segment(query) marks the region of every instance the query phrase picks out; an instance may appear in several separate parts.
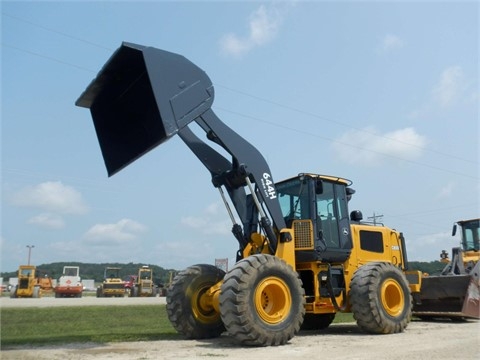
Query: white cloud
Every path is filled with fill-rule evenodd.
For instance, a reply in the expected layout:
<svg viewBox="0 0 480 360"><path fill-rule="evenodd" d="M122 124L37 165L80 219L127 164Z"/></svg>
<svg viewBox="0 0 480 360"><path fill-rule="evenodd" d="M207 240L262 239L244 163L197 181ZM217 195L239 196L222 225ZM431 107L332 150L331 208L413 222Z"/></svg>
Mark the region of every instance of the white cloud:
<svg viewBox="0 0 480 360"><path fill-rule="evenodd" d="M398 49L404 47L405 43L401 38L395 35L391 34L387 34L383 37L381 45L381 49L386 52L387 51Z"/></svg>
<svg viewBox="0 0 480 360"><path fill-rule="evenodd" d="M456 103L456 102L466 89L466 84L464 74L462 68L459 66L452 66L445 69L442 73L440 79L433 89L432 94L434 100L443 108L449 107Z"/></svg>
<svg viewBox="0 0 480 360"><path fill-rule="evenodd" d="M451 196L453 191L455 187L453 183L448 183L448 184L441 188L437 196L439 198L447 198Z"/></svg>
<svg viewBox="0 0 480 360"><path fill-rule="evenodd" d="M211 203L205 210L205 212L212 215L215 215L219 213L220 205L220 203Z"/></svg>
<svg viewBox="0 0 480 360"><path fill-rule="evenodd" d="M220 45L223 52L231 56L239 57L247 53L254 48L264 45L273 40L277 34L283 18L281 13L276 7L267 7L263 4L250 15L248 22L248 34L243 37L230 33L223 36L220 41Z"/></svg>
<svg viewBox="0 0 480 360"><path fill-rule="evenodd" d="M477 105L479 102L480 104L480 92L475 89L476 90L471 91L469 95L467 95L466 101L468 104L472 104Z"/></svg>
<svg viewBox="0 0 480 360"><path fill-rule="evenodd" d="M72 187L65 185L58 181L56 182L46 182L33 186L26 187L12 196L12 203L17 206L35 208L54 213L65 214L85 214L89 209L83 200L81 193Z"/></svg>
<svg viewBox="0 0 480 360"><path fill-rule="evenodd" d="M213 254L214 247L209 241L201 241L201 247L202 251L198 252L198 244L195 246L195 239L191 239L185 240L181 238L176 238L175 241L170 241L158 244L151 250L156 253L158 259L164 268L176 268L176 269L188 267L196 263L206 263L208 258L211 262L215 257Z"/></svg>
<svg viewBox="0 0 480 360"><path fill-rule="evenodd" d="M28 223L33 224L39 226L43 228L52 229L59 229L64 228L65 224L63 218L60 216L55 214L47 213L43 213L38 215L37 215L29 219Z"/></svg>
<svg viewBox="0 0 480 360"><path fill-rule="evenodd" d="M181 223L187 227L197 229L206 227L208 223L207 219L203 217L198 217L188 216L186 217L182 217L181 219Z"/></svg>
<svg viewBox="0 0 480 360"><path fill-rule="evenodd" d="M418 133L412 128L407 128L395 130L390 132L381 133L373 127L369 127L361 130L352 130L337 138L333 145L334 150L339 158L348 163L364 165L377 165L381 164L383 160L393 157L398 159L411 160L420 157L423 148L427 142L426 138Z"/></svg>
<svg viewBox="0 0 480 360"><path fill-rule="evenodd" d="M124 244L130 241L137 239L139 234L147 230L146 226L140 223L130 219L122 219L116 223L110 224L96 224L87 231L84 236L86 242L98 245L115 244Z"/></svg>
<svg viewBox="0 0 480 360"><path fill-rule="evenodd" d="M457 244L449 232L442 232L440 233L435 233L427 234L412 238L407 237L407 249L409 256L409 261L432 261L439 260L441 251L446 250L451 255L451 248L457 245Z"/></svg>
<svg viewBox="0 0 480 360"><path fill-rule="evenodd" d="M421 118L430 115L439 111L443 111L454 108L455 106L460 104L477 106L480 97L476 89L473 81L467 79L461 66L455 65L444 69L441 73L438 80L433 86L428 100L417 109L413 110L410 114L410 118Z"/></svg>
<svg viewBox="0 0 480 360"><path fill-rule="evenodd" d="M219 203L215 203L210 205L204 210L202 215L198 216L187 216L181 218L181 224L188 228L199 230L203 234L214 235L226 235L230 234L232 224L226 213L219 211L220 205Z"/></svg>
<svg viewBox="0 0 480 360"><path fill-rule="evenodd" d="M154 262L155 257L152 256L152 252L148 252L142 251L142 246L137 242L132 244L118 243L113 241L95 242L72 240L65 240L67 241L51 242L45 252L44 258L48 258L52 262L62 259L66 261L76 261L89 263L96 262L94 263L129 262ZM150 257L153 261L148 261ZM39 247L38 252L41 251Z"/></svg>

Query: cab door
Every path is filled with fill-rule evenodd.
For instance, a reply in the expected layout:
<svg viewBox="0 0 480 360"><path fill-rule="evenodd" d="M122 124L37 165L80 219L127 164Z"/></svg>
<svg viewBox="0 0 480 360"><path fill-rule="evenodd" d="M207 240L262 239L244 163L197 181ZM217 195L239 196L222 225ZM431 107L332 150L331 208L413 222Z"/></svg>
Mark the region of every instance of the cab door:
<svg viewBox="0 0 480 360"><path fill-rule="evenodd" d="M317 186L316 197L316 230L317 242L319 246L316 250L322 253L322 258L327 261L337 262L346 260L350 254L352 243L350 229L350 222L348 216L347 198L344 185L323 180L321 188Z"/></svg>

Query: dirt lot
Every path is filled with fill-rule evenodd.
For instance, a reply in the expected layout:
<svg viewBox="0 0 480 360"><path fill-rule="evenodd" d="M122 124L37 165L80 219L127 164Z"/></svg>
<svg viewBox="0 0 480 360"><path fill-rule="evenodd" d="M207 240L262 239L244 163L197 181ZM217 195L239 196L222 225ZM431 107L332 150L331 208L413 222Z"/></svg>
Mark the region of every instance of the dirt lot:
<svg viewBox="0 0 480 360"><path fill-rule="evenodd" d="M8 297L0 297L0 306L4 308L9 307L48 307L71 306L111 305L121 306L138 305L143 305L166 304L166 297L140 297L134 298L135 297L112 298L97 298L94 296L85 296L81 298L60 298L50 297L32 298L12 299Z"/></svg>
<svg viewBox="0 0 480 360"><path fill-rule="evenodd" d="M161 359L200 359L217 358L233 360L258 359L292 360L297 359L318 359L324 356L340 359L383 359L387 360L402 359L412 360L430 358L437 359L458 359L467 360L480 358L480 321L470 321L462 323L442 322L428 322L412 321L404 333L393 335L368 335L361 333L354 324L333 324L327 330L320 332L302 332L295 337L285 346L262 348L244 348L237 346L227 335L217 339L198 341L185 340L96 344L92 343L82 344L69 344L36 348L27 347L2 350L0 356L1 360L51 360L136 359L140 360ZM81 299L1 299L0 306L65 306L67 300L69 306L93 304L103 304L128 305L130 301L151 303L152 302L165 302L164 298L149 298L99 299L86 297Z"/></svg>

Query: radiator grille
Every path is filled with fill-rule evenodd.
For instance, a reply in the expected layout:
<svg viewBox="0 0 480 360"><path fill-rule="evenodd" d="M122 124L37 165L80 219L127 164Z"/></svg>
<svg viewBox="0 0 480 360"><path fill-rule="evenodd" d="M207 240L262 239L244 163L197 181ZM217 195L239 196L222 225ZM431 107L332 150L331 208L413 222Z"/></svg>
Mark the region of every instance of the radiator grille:
<svg viewBox="0 0 480 360"><path fill-rule="evenodd" d="M314 248L313 239L313 235L312 222L309 220L295 220L293 223L295 246L295 250L311 250Z"/></svg>

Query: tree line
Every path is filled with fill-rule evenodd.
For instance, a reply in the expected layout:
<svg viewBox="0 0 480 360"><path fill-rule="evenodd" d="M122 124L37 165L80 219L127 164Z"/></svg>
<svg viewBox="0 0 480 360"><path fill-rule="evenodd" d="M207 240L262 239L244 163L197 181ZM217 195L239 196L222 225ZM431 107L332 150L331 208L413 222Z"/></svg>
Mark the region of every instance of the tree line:
<svg viewBox="0 0 480 360"><path fill-rule="evenodd" d="M407 263L409 264L409 269L412 270L418 270L422 272L423 273L427 273L431 275L439 275L442 271L445 268L446 264L439 261L425 262L420 262L415 261Z"/></svg>

